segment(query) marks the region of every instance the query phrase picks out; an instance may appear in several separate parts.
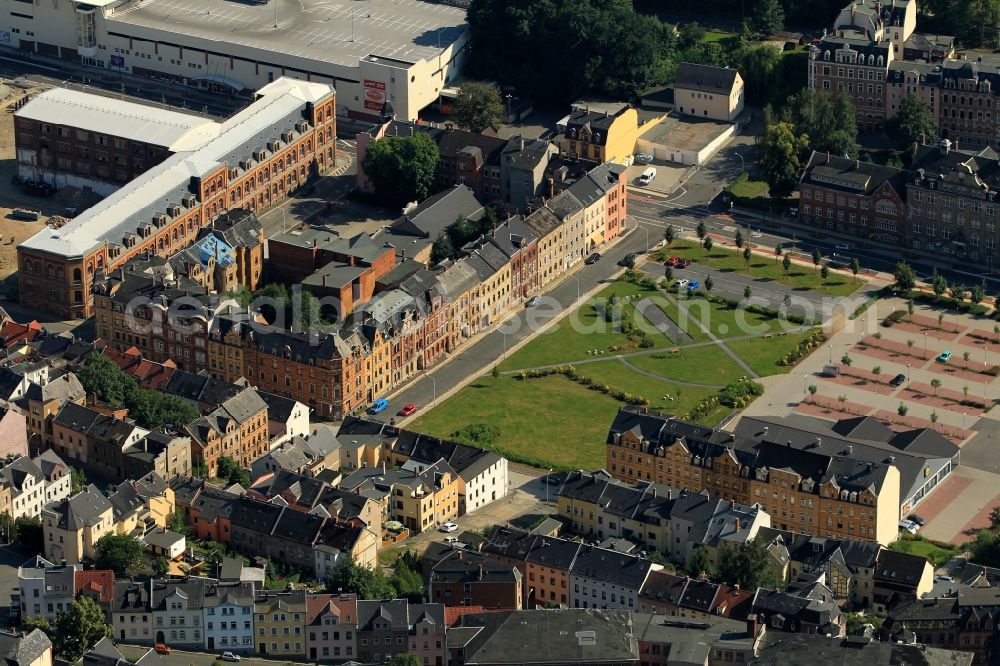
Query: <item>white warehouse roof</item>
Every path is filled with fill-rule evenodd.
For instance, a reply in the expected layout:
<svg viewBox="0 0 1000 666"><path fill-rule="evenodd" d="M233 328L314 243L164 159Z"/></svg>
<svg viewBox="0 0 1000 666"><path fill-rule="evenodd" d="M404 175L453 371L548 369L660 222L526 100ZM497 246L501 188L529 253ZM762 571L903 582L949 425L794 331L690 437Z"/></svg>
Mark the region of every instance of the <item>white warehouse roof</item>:
<svg viewBox="0 0 1000 666"><path fill-rule="evenodd" d="M285 131L293 132L295 123L302 118L296 113L307 103L315 103L334 93L333 86L281 78L258 91L259 99L222 123L211 123L216 130L207 134L199 141L167 158L58 229L44 228L19 246L67 257L80 256L106 241L109 245L122 245L125 238L151 222L154 214L165 212L170 204L180 204L183 196L188 193L192 177L202 177L224 163L233 168L255 150L264 148L269 140L276 139Z"/></svg>
<svg viewBox="0 0 1000 666"><path fill-rule="evenodd" d="M23 118L56 125L65 125L87 131L101 133L172 149L175 143L191 134L201 135L206 138L217 132L217 123L199 116L62 88L55 88L44 92L33 98L23 107L14 113L16 118Z"/></svg>

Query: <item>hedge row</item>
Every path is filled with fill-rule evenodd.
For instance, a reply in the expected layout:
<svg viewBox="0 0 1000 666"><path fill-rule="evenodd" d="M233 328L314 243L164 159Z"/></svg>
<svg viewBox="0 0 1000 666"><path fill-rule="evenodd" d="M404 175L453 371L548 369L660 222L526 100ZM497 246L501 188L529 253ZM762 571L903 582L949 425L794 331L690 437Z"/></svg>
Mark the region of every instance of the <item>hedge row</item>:
<svg viewBox="0 0 1000 666"><path fill-rule="evenodd" d="M826 340L825 334L820 330L816 330L805 339L800 342L794 349L778 361L777 365L786 367L795 365L801 359L823 344Z"/></svg>
<svg viewBox="0 0 1000 666"><path fill-rule="evenodd" d="M612 388L604 384L596 383L592 378L579 374L573 366L560 366L551 368L520 371L517 376L520 380L545 377L555 375L561 375L589 389L609 396L616 400L630 405L649 406L651 402L643 397Z"/></svg>

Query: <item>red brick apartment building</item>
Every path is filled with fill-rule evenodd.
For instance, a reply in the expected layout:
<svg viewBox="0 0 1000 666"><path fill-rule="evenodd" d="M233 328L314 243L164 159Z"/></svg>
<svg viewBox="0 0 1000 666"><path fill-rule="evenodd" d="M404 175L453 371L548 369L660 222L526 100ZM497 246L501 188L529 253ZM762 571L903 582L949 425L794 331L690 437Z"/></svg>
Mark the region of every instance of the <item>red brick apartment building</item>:
<svg viewBox="0 0 1000 666"><path fill-rule="evenodd" d="M169 157L58 229L45 228L18 247L21 304L67 318L85 318L95 314L91 290L97 273L111 271L140 256L169 256L197 240L199 230L230 209L262 210L278 202L314 174L326 172L335 163L335 92L331 86L282 78L258 90L256 101L223 123L206 127ZM52 105L52 121L74 115L71 108ZM116 101L98 98L113 114Z"/></svg>

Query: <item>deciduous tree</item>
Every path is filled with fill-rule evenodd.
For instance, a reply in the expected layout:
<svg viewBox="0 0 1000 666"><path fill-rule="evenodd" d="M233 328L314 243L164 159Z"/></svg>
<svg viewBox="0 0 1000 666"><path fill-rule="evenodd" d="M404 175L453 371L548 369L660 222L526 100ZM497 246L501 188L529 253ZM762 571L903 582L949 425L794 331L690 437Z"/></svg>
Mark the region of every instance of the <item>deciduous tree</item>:
<svg viewBox="0 0 1000 666"><path fill-rule="evenodd" d="M777 122L769 125L765 131L762 142L762 155L760 164L770 191L771 196L781 198L789 196L794 190L798 181L800 169L799 155L808 144L808 136L795 136L792 125L782 122Z"/></svg>
<svg viewBox="0 0 1000 666"><path fill-rule="evenodd" d="M432 192L437 166L440 159L438 147L430 137L422 132L409 136L387 136L372 142L368 146L362 164L365 173L373 184L376 197L387 205L400 206L412 201L423 202Z"/></svg>
<svg viewBox="0 0 1000 666"><path fill-rule="evenodd" d="M937 135L937 126L933 113L927 104L918 96L914 93L907 93L902 97L897 114L886 122L886 129L889 134L896 139L899 145L904 148L908 148L912 143L924 141L931 142Z"/></svg>
<svg viewBox="0 0 1000 666"><path fill-rule="evenodd" d="M503 116L503 106L498 88L479 82L464 82L459 87L459 93L453 104L451 116L457 124L478 133L490 127L499 127Z"/></svg>

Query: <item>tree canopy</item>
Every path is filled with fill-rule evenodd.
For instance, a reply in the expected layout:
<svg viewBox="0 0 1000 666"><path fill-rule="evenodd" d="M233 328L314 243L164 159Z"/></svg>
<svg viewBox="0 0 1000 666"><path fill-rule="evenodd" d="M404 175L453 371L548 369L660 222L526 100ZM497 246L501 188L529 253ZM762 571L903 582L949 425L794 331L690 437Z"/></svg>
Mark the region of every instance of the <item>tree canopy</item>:
<svg viewBox="0 0 1000 666"><path fill-rule="evenodd" d="M198 411L195 407L173 395L139 387L135 379L123 371L108 357L102 354L92 354L88 358L84 368L78 373L78 377L87 393L95 395L98 399L118 407L126 407L129 411L129 415L142 427L150 429L157 428L166 424L186 424L198 418Z"/></svg>
<svg viewBox="0 0 1000 666"><path fill-rule="evenodd" d="M804 135L797 136L791 124L784 122L773 122L766 127L762 142L762 154L760 165L769 187L771 196L781 198L789 196L794 190L798 182L800 167L799 155L808 143L808 137Z"/></svg>
<svg viewBox="0 0 1000 666"><path fill-rule="evenodd" d="M775 588L781 584L770 565L770 557L762 540L753 539L743 544L722 548L719 553L717 576L722 580L731 585L738 584L745 589L754 590L761 586Z"/></svg>
<svg viewBox="0 0 1000 666"><path fill-rule="evenodd" d="M754 8L752 18L752 26L757 32L766 37L773 35L782 30L785 21L784 8L779 0L756 0L753 4Z"/></svg>
<svg viewBox="0 0 1000 666"><path fill-rule="evenodd" d="M402 206L413 201L424 201L433 191L436 170L440 159L439 148L430 137L423 133L417 133L411 136L387 136L372 142L368 146L362 164L365 174L373 184L376 198L389 206Z"/></svg>
<svg viewBox="0 0 1000 666"><path fill-rule="evenodd" d="M453 104L451 117L457 124L474 132L481 132L490 127L499 127L503 114L503 106L500 96L500 91L495 87L480 82L467 82L460 85L458 97Z"/></svg>
<svg viewBox="0 0 1000 666"><path fill-rule="evenodd" d="M410 653L401 653L394 655L386 662L387 666L420 666L421 663L417 655Z"/></svg>
<svg viewBox="0 0 1000 666"><path fill-rule="evenodd" d="M912 290L916 284L916 275L911 266L904 262L898 262L894 272L894 285L897 290L903 292Z"/></svg>
<svg viewBox="0 0 1000 666"><path fill-rule="evenodd" d="M228 456L221 456L218 463L217 477L225 479L231 484L238 484L245 487L249 486L251 482L251 478L248 470L240 466L236 460Z"/></svg>
<svg viewBox="0 0 1000 666"><path fill-rule="evenodd" d="M858 153L856 112L850 99L847 95L840 95L833 101L829 95L807 88L803 88L790 98L784 107L781 120L791 124L796 135L804 135L808 137L808 148L822 152L828 152L838 156L856 157Z"/></svg>
<svg viewBox="0 0 1000 666"><path fill-rule="evenodd" d="M474 75L516 86L521 93L542 101L566 103L587 94L607 95L617 99L632 99L651 86L666 79L676 44L675 33L657 18L636 13L630 0L473 0L467 16L472 44L470 70ZM512 58L511 53L528 54L532 57Z"/></svg>
<svg viewBox="0 0 1000 666"><path fill-rule="evenodd" d="M896 115L888 120L886 124L886 130L898 143L902 147L907 148L914 142L932 142L937 135L937 125L932 112L928 105L914 93L907 93L900 102L900 106Z"/></svg>
<svg viewBox="0 0 1000 666"><path fill-rule="evenodd" d="M81 658L83 654L103 638L112 637L112 627L105 622L104 610L89 596L82 596L70 603L69 608L65 611L58 612L55 624L54 651L61 657L71 663Z"/></svg>
<svg viewBox="0 0 1000 666"><path fill-rule="evenodd" d="M108 534L99 539L96 545L96 560L97 568L113 570L118 577L128 576L140 569L145 559L145 551L143 545L131 536Z"/></svg>
<svg viewBox="0 0 1000 666"><path fill-rule="evenodd" d="M13 533L13 537L24 551L31 553L43 553L44 549L44 533L40 518L32 516L20 516L14 522Z"/></svg>

